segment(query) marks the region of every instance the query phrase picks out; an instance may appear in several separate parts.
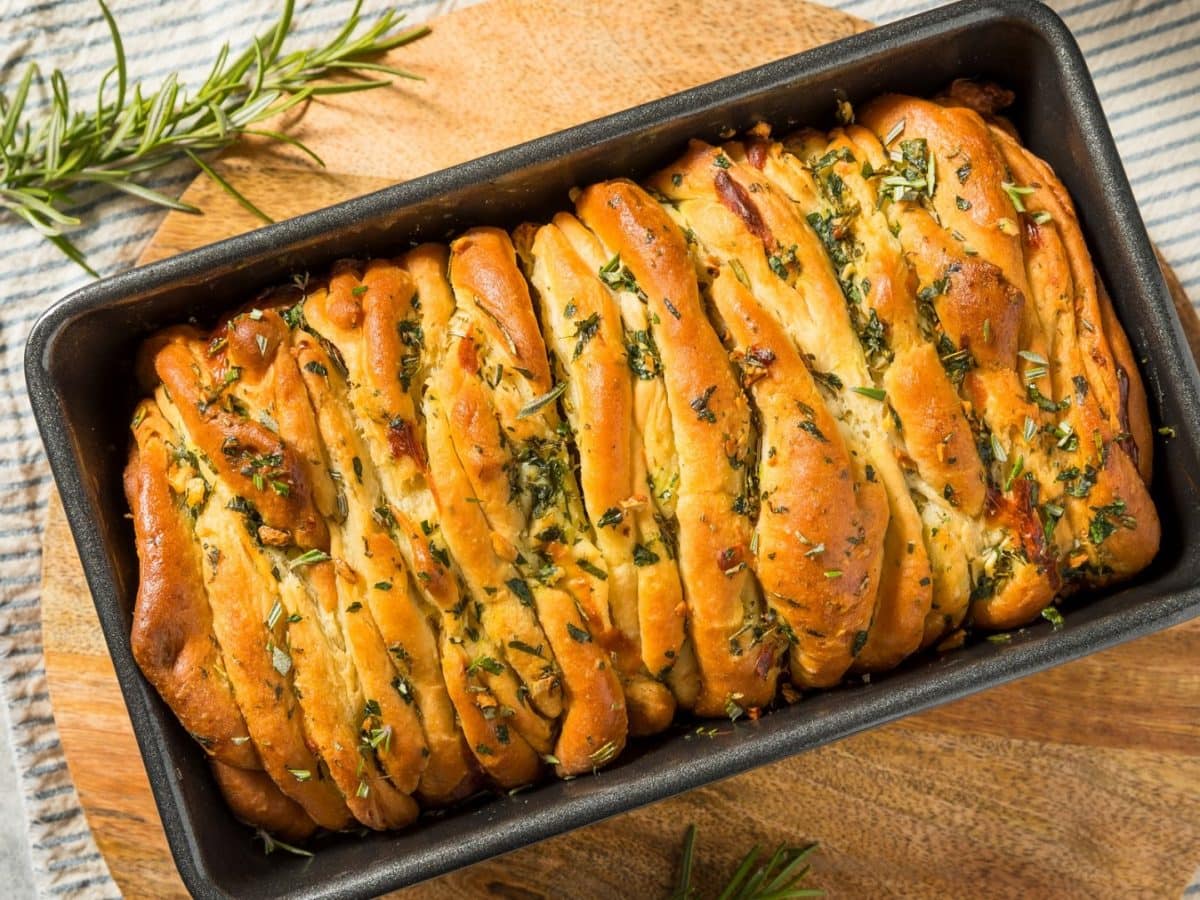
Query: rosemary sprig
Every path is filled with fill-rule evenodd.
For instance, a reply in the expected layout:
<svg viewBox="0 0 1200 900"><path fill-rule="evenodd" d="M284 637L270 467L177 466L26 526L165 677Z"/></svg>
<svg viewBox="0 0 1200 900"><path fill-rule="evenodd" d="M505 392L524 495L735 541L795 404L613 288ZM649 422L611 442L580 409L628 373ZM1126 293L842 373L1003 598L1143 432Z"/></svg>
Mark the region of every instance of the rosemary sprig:
<svg viewBox="0 0 1200 900"><path fill-rule="evenodd" d="M361 0L357 0L343 27L325 46L283 53L282 46L292 26L294 0L286 0L280 19L238 56L231 57L228 43L221 49L206 80L190 95L173 73L153 92L128 83L125 51L117 25L104 0L97 0L112 37L115 62L100 81L94 110L73 106L64 74L57 69L44 79L35 61L29 65L11 93L0 89L0 208L20 218L92 275L96 274L65 233L81 221L69 212L72 191L87 184L102 184L164 207L196 214L201 210L144 185L146 174L181 159L188 158L248 210L269 223L269 218L201 159L249 135L289 144L324 165L315 152L293 137L256 125L316 96L374 89L391 84L389 77L420 78L410 72L369 60L428 34L428 27L396 31L404 16L390 9L360 33ZM49 83L50 108L35 121L24 109L33 85ZM351 75L351 81L317 83L334 75Z"/></svg>
<svg viewBox="0 0 1200 900"><path fill-rule="evenodd" d="M284 842L276 838L264 830L260 828L256 830L255 837L259 838L263 842L264 848L264 854L268 855L277 849L279 849L291 854L304 857L313 857L314 854L310 851L304 849Z"/></svg>
<svg viewBox="0 0 1200 900"><path fill-rule="evenodd" d="M807 860L817 847L815 843L802 847L779 846L765 862L759 862L760 847L756 845L743 859L728 882L716 896L718 900L793 900L797 898L820 897L824 892L818 889L799 886L810 870ZM686 831L681 857L679 880L669 900L692 900L697 892L692 883L697 827L692 823Z"/></svg>

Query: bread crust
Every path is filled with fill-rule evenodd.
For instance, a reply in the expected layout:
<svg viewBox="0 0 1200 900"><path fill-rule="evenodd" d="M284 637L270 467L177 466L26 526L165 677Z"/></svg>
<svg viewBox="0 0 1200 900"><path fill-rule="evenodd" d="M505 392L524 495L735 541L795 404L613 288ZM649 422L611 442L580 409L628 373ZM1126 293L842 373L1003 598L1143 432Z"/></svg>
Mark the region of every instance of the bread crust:
<svg viewBox="0 0 1200 900"><path fill-rule="evenodd" d="M524 595L545 638L508 650L513 665L526 656L540 666L552 651L557 670L553 680L562 690L562 715L553 755L560 775L578 774L606 764L623 748L628 728L625 698L601 639L611 630L606 562L593 543L559 426L548 359L526 283L520 272L511 240L499 229L473 228L452 243L448 276L457 306L450 348L433 379L441 396L454 398L447 418L452 440L474 488L477 503L505 554L512 550L502 590ZM528 569L529 560L542 561L536 574ZM490 383L483 373L496 373Z"/></svg>
<svg viewBox="0 0 1200 900"><path fill-rule="evenodd" d="M236 818L245 823L265 831L274 838L290 842L300 842L312 836L317 827L301 806L281 792L269 775L259 769L247 769L227 765L214 757L211 761L212 771L218 787Z"/></svg>
<svg viewBox="0 0 1200 900"><path fill-rule="evenodd" d="M679 467L663 375L662 361L651 328L646 299L609 270L611 259L597 239L575 216L563 213L555 217L554 224L583 263L599 277L618 305L626 341L626 359L633 377L630 471L635 489L643 490L646 501L628 512L636 525L642 550L637 566L638 586L638 613L643 660L648 671L665 680L680 708L692 709L699 690L699 677L694 651L686 631L686 609L677 561L678 520L676 513ZM631 730L640 726L631 721Z"/></svg>
<svg viewBox="0 0 1200 900"><path fill-rule="evenodd" d="M236 499L219 479L201 471L209 485L209 499L198 512L195 529L207 564L202 569L212 612L213 630L225 656L225 668L236 700L265 771L287 796L301 805L312 820L329 829L344 829L351 821L350 814L335 784L322 776L321 760L310 748L293 687L292 657L275 656L274 648L286 646L278 621L272 629L266 625L279 598L278 590L260 579L251 539L243 536L241 514L228 507ZM181 430L183 417L162 385L156 393L157 404L180 435L187 451L195 455L197 450L186 430ZM308 773L308 777L296 777L295 772Z"/></svg>
<svg viewBox="0 0 1200 900"><path fill-rule="evenodd" d="M969 354L970 365L962 376L960 395L983 426L988 445L1001 448L990 472L987 517L1003 538L983 556L984 570L976 574L970 614L977 625L1001 628L1020 626L1049 605L1061 587L1059 560L1074 539L1070 529L1061 525L1050 534L1043 526L1035 499L1060 496L1063 488L1038 437L1040 427L1052 425L1049 413L1034 403L1025 383L1046 351L1044 336L1027 299L1028 288L1019 236L1003 231L995 224L1013 208L1003 188L1003 166L980 117L968 108L949 109L927 101L890 95L866 105L858 119L881 144L902 119L904 139L922 141L941 176L942 190L935 189L930 212L920 199L888 203L886 212L922 284L940 283L945 288L931 301L944 339L953 353Z"/></svg>
<svg viewBox="0 0 1200 900"><path fill-rule="evenodd" d="M574 435L580 461L580 487L596 545L605 559L611 627L593 635L606 649L620 673L629 708L630 729L633 734L650 734L666 728L675 713L675 701L668 688L650 675L671 669L683 636L683 619L678 610L678 595L652 591L653 582L639 577L641 567L662 563L658 553L641 543L644 537L634 512L648 503L645 481L635 483L633 386L619 307L594 270L576 253L560 226L573 227L564 213L548 226L518 229L517 242L527 260L526 269L538 297L543 327L566 390L561 401ZM654 653L648 656L643 650L643 628Z"/></svg>
<svg viewBox="0 0 1200 900"><path fill-rule="evenodd" d="M182 443L153 400L140 402L133 417L133 443L124 477L125 493L131 509L139 560L139 585L130 638L133 655L139 667L190 733L213 759L238 769L261 769L262 765L238 707L226 671L222 651L213 632L212 613L205 590L200 549L193 530L192 513L206 502L209 487L184 453Z"/></svg>
<svg viewBox="0 0 1200 900"><path fill-rule="evenodd" d="M693 253L704 267L724 266L753 293L779 323L808 365L821 374L828 389L822 396L863 475L859 477L867 534L861 536L874 552L871 566L851 589L866 596L872 610L864 646L861 639L854 644L855 667L867 670L891 667L918 647L931 601L931 579L919 519L897 462L882 401L860 392L876 390L868 364L838 284L818 240L784 196L763 177L740 142L718 148L694 141L684 158L650 182L672 201L697 238ZM827 570L842 571L837 564Z"/></svg>
<svg viewBox="0 0 1200 900"><path fill-rule="evenodd" d="M407 389L418 390L424 330L416 323L412 280L394 263L376 260L365 267L339 263L328 285L311 291L304 305L306 321L335 349L346 375L308 341L300 361L315 408L319 410L332 463L340 473L347 532L343 541L361 578L362 602L368 606L391 659L394 693L418 709L429 755L417 786L423 802L436 806L470 795L479 782L463 736L477 744L491 734L476 703L460 711L464 727L460 729L445 681L448 673L461 675L464 668L442 657L459 655L449 644L449 634L461 635L461 629L447 630L439 640L429 619L453 621L461 599L452 566L441 548L436 512L424 475L427 464L422 432Z"/></svg>
<svg viewBox="0 0 1200 900"><path fill-rule="evenodd" d="M763 639L763 605L749 565L752 530L746 517L728 515L736 500L746 489L745 460L751 456L750 410L718 338L706 318L682 232L650 196L630 181L612 181L585 188L576 201L578 216L617 258L648 298L652 330L663 361L665 383L681 474L676 511L679 523L679 563L689 615L688 626L700 670L701 688L694 708L700 715L721 715L730 703L753 708L765 706L774 694L781 645L772 638Z"/></svg>

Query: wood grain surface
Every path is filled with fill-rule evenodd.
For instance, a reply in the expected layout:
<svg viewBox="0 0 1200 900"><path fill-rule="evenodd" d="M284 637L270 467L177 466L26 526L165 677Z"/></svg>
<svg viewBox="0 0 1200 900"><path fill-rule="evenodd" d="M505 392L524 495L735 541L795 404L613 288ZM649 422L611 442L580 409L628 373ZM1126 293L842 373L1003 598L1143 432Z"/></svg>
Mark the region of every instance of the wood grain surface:
<svg viewBox="0 0 1200 900"><path fill-rule="evenodd" d="M1200 630L1197 621L582 830L399 893L404 897L657 897L669 890L686 824L699 824L697 882L710 888L753 845L820 841L813 881L834 896L1176 897L1200 860ZM320 172L289 151L248 144L223 159L218 168L263 209L278 218L294 215L843 36L864 25L841 14L790 0L651 0L620 10L595 1L497 0L436 21L434 35L396 54L401 63L424 74L428 81L311 105L288 129L316 149L329 166ZM130 898L183 896L60 504L53 502L45 539L43 622L50 685L61 737L89 821L117 883ZM202 177L184 195L207 211L203 217L170 214L143 256L154 260L256 227L258 221ZM1200 350L1200 323L1180 291L1176 299L1192 346Z"/></svg>

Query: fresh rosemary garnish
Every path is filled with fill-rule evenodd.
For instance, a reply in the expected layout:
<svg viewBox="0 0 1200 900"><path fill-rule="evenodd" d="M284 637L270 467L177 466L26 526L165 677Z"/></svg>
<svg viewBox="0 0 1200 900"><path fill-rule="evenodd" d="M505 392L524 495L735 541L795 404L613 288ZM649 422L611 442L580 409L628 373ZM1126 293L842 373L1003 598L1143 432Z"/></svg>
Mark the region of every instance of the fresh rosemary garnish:
<svg viewBox="0 0 1200 900"><path fill-rule="evenodd" d="M373 89L390 84L390 79L369 77L366 72L401 78L419 78L413 74L369 59L423 37L430 29L419 27L396 33L403 16L390 9L359 34L361 0L356 2L343 27L325 46L283 53L281 48L292 26L294 0L286 0L279 21L240 54L231 58L228 43L221 50L206 81L190 94L172 73L153 91L128 82L126 53L115 21L104 0L97 0L111 35L115 62L102 78L94 110L71 102L66 78L58 69L45 78L32 61L12 91L0 91L0 207L19 217L89 273L96 275L66 233L82 221L70 212L73 191L85 185L101 184L163 207L196 214L200 209L146 186L145 175L185 157L249 211L267 222L272 221L202 159L231 145L244 136L255 136L292 145L323 166L321 159L299 140L258 125L316 96ZM35 120L24 108L34 84L49 83L49 112ZM353 80L316 84L335 75L351 75Z"/></svg>
<svg viewBox="0 0 1200 900"><path fill-rule="evenodd" d="M781 845L764 861L760 861L760 848L757 844L745 855L730 879L716 895L723 900L792 900L796 898L817 897L825 895L820 889L799 887L811 870L807 861L818 846L814 843L801 847ZM697 827L693 824L686 830L679 867L679 877L669 900L691 900L697 895L697 886L693 884Z"/></svg>
<svg viewBox="0 0 1200 900"><path fill-rule="evenodd" d="M264 830L260 828L256 830L255 838L256 837L263 841L264 849L264 855L270 855L274 850L279 849L298 856L309 857L315 855L310 851L289 844L277 839Z"/></svg>
<svg viewBox="0 0 1200 900"><path fill-rule="evenodd" d="M295 569L303 566L322 563L330 560L331 558L328 554L318 549L311 549L291 560L288 565L289 569Z"/></svg>
<svg viewBox="0 0 1200 900"><path fill-rule="evenodd" d="M566 389L569 384L565 381L561 381L548 392L532 400L518 411L517 418L525 418L535 414L545 407L555 402L558 398Z"/></svg>

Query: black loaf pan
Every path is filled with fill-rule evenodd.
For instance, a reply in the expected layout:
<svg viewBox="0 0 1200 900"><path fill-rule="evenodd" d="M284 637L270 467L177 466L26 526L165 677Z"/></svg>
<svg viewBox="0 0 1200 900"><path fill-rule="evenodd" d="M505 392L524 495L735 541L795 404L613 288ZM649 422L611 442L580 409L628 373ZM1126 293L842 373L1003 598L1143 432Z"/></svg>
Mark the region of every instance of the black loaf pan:
<svg viewBox="0 0 1200 900"><path fill-rule="evenodd" d="M1200 521L1198 377L1076 41L1057 16L1034 0L970 0L856 36L363 197L89 285L53 306L35 325L26 352L27 379L34 407L174 855L186 885L199 897L365 897L403 886L826 743L859 731L1200 615ZM565 208L570 187L614 176L637 176L671 160L692 136L710 139L765 119L781 134L792 124L829 125L837 88L859 104L886 90L928 95L963 76L995 80L1017 92L1017 106L1009 112L1026 143L1054 167L1075 198L1090 247L1142 366L1156 423L1173 425L1176 436L1157 446L1153 493L1163 520L1163 546L1155 563L1131 583L1072 602L1061 632L1042 622L1003 644L978 642L939 657L921 656L888 675L814 696L710 741L684 741L685 729L634 744L616 765L594 777L558 782L427 820L402 833L330 838L310 861L278 853L268 857L226 810L199 749L135 668L128 638L137 577L134 543L120 486L136 384L131 371L136 346L152 331L194 316L203 324L293 272L319 268L342 256L393 253L411 241L445 238L456 229L483 224L509 226Z"/></svg>

